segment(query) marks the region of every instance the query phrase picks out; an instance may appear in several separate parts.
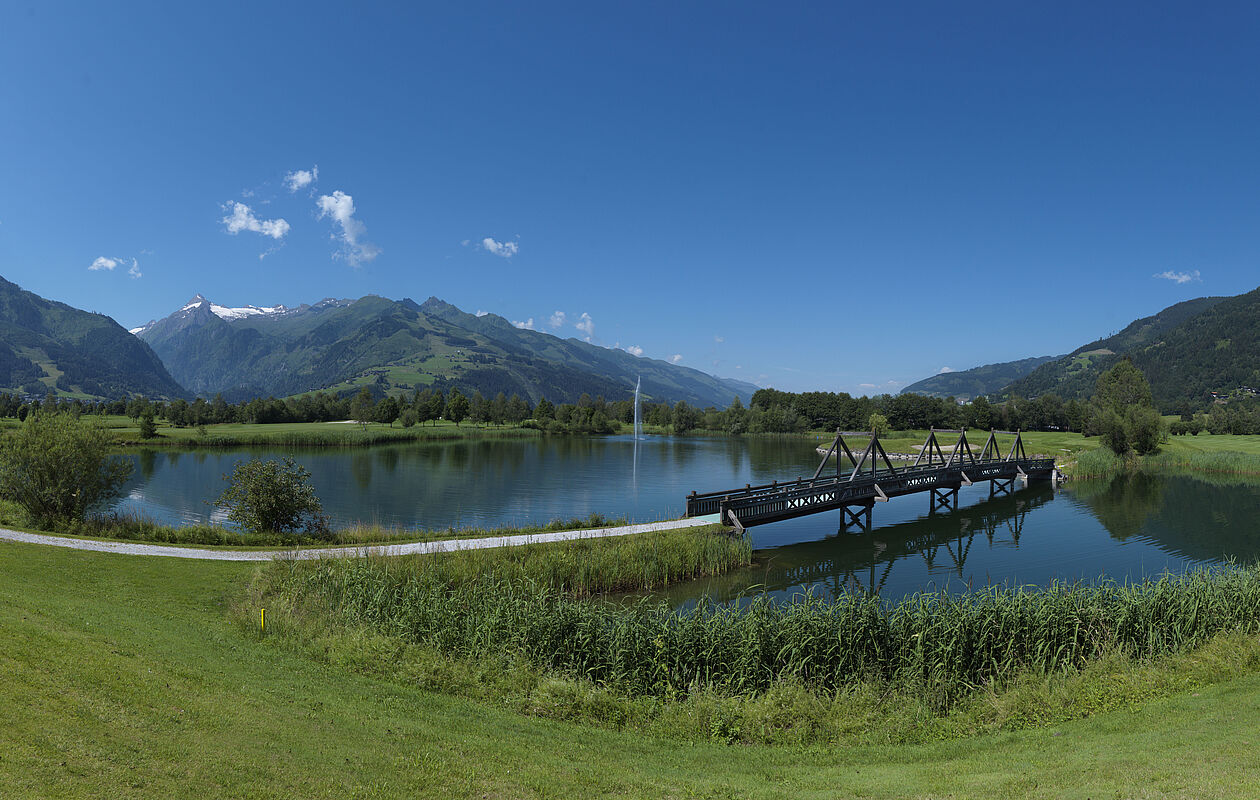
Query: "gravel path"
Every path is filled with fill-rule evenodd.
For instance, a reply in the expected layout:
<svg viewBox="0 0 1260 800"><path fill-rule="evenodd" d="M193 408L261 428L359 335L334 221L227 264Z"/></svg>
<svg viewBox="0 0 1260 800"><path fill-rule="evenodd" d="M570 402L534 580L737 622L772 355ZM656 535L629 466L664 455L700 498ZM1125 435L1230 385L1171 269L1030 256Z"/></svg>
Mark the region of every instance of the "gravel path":
<svg viewBox="0 0 1260 800"><path fill-rule="evenodd" d="M703 517L612 527L469 539L454 539L427 542L293 550L265 550L251 551L206 549L137 543L80 539L0 529L0 540L49 545L74 549L137 555L228 561L267 561L282 557L302 560L370 555L394 556L523 545L527 544L630 535L640 533L696 527L718 523L717 514Z"/></svg>

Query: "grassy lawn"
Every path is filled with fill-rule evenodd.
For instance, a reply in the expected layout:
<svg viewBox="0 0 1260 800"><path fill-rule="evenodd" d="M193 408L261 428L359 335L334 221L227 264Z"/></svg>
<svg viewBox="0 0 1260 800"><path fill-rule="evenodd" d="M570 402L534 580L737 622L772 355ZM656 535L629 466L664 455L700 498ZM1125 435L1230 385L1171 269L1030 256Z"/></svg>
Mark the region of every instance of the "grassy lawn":
<svg viewBox="0 0 1260 800"><path fill-rule="evenodd" d="M0 543L0 776L2 797L782 797L1241 797L1260 791L1253 750L1260 739L1260 675L1058 727L924 745L808 748L684 744L518 715L489 705L440 695L313 662L232 623L227 608L254 567L139 558Z"/></svg>
<svg viewBox="0 0 1260 800"><path fill-rule="evenodd" d="M277 445L337 445L348 446L432 439L439 440L466 438L539 435L537 431L506 425L476 425L466 422L459 425L445 421L430 422L405 428L399 424L369 423L365 426L355 423L331 422L257 424L229 423L206 425L204 433L196 427L175 427L164 421L157 421L157 439L140 440L138 423L126 417L107 416L100 418L120 443L147 446L177 445L192 446Z"/></svg>
<svg viewBox="0 0 1260 800"><path fill-rule="evenodd" d="M1171 452L1234 452L1260 456L1260 435L1215 435L1203 433L1195 436L1182 436L1170 437L1162 449Z"/></svg>

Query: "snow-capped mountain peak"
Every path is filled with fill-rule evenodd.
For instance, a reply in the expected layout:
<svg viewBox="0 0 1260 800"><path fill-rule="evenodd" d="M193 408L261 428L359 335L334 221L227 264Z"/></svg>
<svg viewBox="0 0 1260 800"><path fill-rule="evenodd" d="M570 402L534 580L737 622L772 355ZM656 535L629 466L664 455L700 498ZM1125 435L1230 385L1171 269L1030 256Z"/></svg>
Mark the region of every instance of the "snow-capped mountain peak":
<svg viewBox="0 0 1260 800"><path fill-rule="evenodd" d="M249 305L242 307L227 307L216 304L208 300L202 295L198 294L180 309L181 312L190 311L204 305L208 305L211 312L222 319L231 320L260 315L271 315L283 313L290 310L285 305L279 305L268 307L261 307Z"/></svg>
<svg viewBox="0 0 1260 800"><path fill-rule="evenodd" d="M271 315L283 313L289 310L286 306L280 305L269 307L246 306L235 308L230 308L211 303L211 312L225 320L238 319L251 316L262 315Z"/></svg>

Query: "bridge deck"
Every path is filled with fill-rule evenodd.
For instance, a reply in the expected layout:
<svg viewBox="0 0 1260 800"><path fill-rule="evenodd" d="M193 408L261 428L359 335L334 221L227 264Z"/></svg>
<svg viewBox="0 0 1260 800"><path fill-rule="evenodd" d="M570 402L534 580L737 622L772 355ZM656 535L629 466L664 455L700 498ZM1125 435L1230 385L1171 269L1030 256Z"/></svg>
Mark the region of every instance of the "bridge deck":
<svg viewBox="0 0 1260 800"><path fill-rule="evenodd" d="M703 494L694 493L687 498L687 517L718 513L724 522L738 522L742 527L779 521L852 506L866 506L898 496L933 490L950 490L979 481L1006 481L1024 474L1032 479L1052 477L1055 466L1054 459L1011 459L991 458L944 466L938 464L878 471L862 474L819 477Z"/></svg>

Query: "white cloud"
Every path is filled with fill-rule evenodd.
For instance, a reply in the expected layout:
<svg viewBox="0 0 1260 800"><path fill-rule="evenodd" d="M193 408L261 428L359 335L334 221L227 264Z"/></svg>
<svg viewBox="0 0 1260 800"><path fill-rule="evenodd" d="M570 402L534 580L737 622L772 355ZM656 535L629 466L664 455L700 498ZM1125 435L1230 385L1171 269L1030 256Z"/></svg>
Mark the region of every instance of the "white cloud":
<svg viewBox="0 0 1260 800"><path fill-rule="evenodd" d="M680 363L683 359L683 356L680 354L674 354L669 359L671 363L676 364Z"/></svg>
<svg viewBox="0 0 1260 800"><path fill-rule="evenodd" d="M875 384L871 383L860 383L859 386L861 388L875 388Z"/></svg>
<svg viewBox="0 0 1260 800"><path fill-rule="evenodd" d="M525 321L513 321L513 325L519 329L530 330L535 330L535 322L532 317Z"/></svg>
<svg viewBox="0 0 1260 800"><path fill-rule="evenodd" d="M465 247L469 246L472 242L468 239L465 239L461 241L461 245Z"/></svg>
<svg viewBox="0 0 1260 800"><path fill-rule="evenodd" d="M99 256L87 267L91 271L112 271L117 267L124 264L129 259L121 257L112 257ZM130 265L128 268L128 275L134 279L142 277L142 273L138 266L138 260L135 258L130 258Z"/></svg>
<svg viewBox="0 0 1260 800"><path fill-rule="evenodd" d="M318 179L318 166L314 165L311 170L296 170L285 174L284 183L290 193L294 193L301 189L311 185Z"/></svg>
<svg viewBox="0 0 1260 800"><path fill-rule="evenodd" d="M943 374L947 373L954 372L954 369L948 366L942 366L936 374Z"/></svg>
<svg viewBox="0 0 1260 800"><path fill-rule="evenodd" d="M220 221L226 226L227 232L234 235L243 230L259 233L277 240L281 239L291 230L288 222L282 218L267 220L262 220L256 217L250 207L242 203L233 201L222 205L223 210L231 212Z"/></svg>
<svg viewBox="0 0 1260 800"><path fill-rule="evenodd" d="M1191 272L1177 272L1169 270L1164 272L1153 275L1153 278L1170 280L1178 284L1183 284L1194 281L1201 281L1201 275L1199 270L1195 270Z"/></svg>
<svg viewBox="0 0 1260 800"><path fill-rule="evenodd" d="M475 312L475 316L479 318L488 315L490 312L480 309Z"/></svg>
<svg viewBox="0 0 1260 800"><path fill-rule="evenodd" d="M626 352L637 357L641 357L644 351L642 347L636 345L632 345L625 348Z"/></svg>
<svg viewBox="0 0 1260 800"><path fill-rule="evenodd" d="M565 312L557 310L550 317L547 324L554 329L557 329L561 327L565 324L567 317Z"/></svg>
<svg viewBox="0 0 1260 800"><path fill-rule="evenodd" d="M365 224L354 217L355 209L352 196L337 189L332 195L322 195L317 202L320 211L319 218L330 217L341 227L341 233L339 237L343 244L342 251L334 257L344 257L347 262L356 267L377 257L381 251L379 247L369 242L360 240L366 232Z"/></svg>
<svg viewBox="0 0 1260 800"><path fill-rule="evenodd" d="M725 341L724 337L715 335L714 338L715 343L722 343Z"/></svg>
<svg viewBox="0 0 1260 800"><path fill-rule="evenodd" d="M594 336L594 323L592 318L587 312L583 312L580 316L578 321L573 326L585 335L585 340L589 342Z"/></svg>
<svg viewBox="0 0 1260 800"><path fill-rule="evenodd" d="M511 241L499 242L490 237L485 237L482 241L481 245L483 249L492 254L508 259L515 255L520 250L517 242Z"/></svg>

